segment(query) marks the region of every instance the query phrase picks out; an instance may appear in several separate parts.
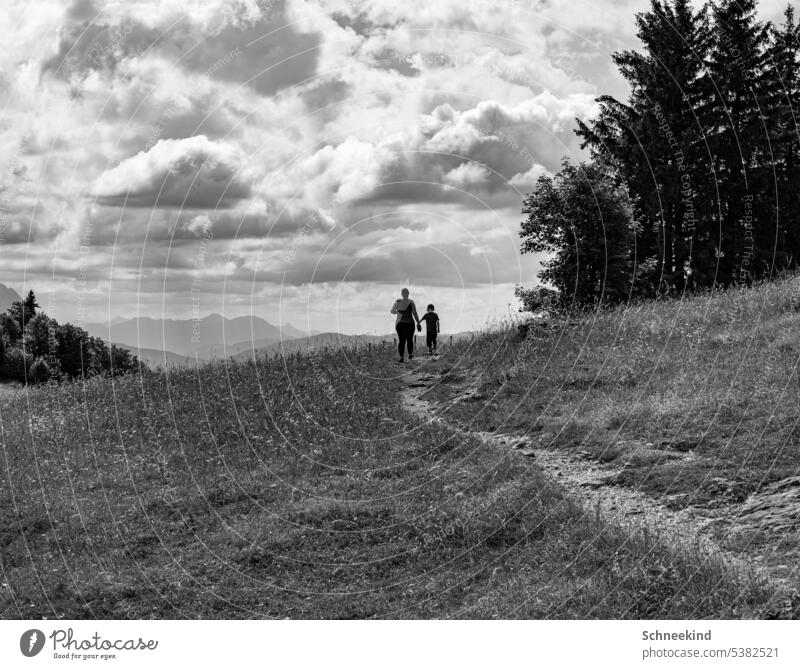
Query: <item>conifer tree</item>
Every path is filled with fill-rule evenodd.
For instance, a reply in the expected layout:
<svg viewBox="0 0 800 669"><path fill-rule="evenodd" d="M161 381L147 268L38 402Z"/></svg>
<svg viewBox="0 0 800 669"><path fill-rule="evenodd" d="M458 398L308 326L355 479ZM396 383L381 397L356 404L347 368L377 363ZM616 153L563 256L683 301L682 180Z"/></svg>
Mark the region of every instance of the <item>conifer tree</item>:
<svg viewBox="0 0 800 669"><path fill-rule="evenodd" d="M597 120L589 126L579 121L577 133L591 149L594 160L610 162L627 185L635 203L639 234L637 238L637 265L652 259L652 286L660 291L669 286L682 289L690 273L695 238L704 236L699 227L697 193L705 189L707 180L702 165L702 134L694 111L700 95L699 83L709 43L708 11L704 8L694 11L687 0L668 2L651 0L650 11L636 15L637 34L644 47L644 52L631 51L615 54L613 58L632 89L627 104L608 96L599 97L601 112Z"/></svg>
<svg viewBox="0 0 800 669"><path fill-rule="evenodd" d="M778 229L775 238L775 263L778 269L791 265L794 259L800 258L800 202L800 162L798 156L800 121L800 46L798 40L800 29L795 19L793 6L789 5L785 8L783 25L771 31L766 66L764 105L767 110L767 123L772 173L774 180L774 201L771 208Z"/></svg>
<svg viewBox="0 0 800 669"><path fill-rule="evenodd" d="M762 116L766 90L764 71L770 27L756 20L756 0L721 0L712 6L713 27L712 40L703 85L705 98L699 114L709 147L716 190L713 213L709 216L715 248L715 282L727 286L763 269L764 255L769 247L774 247L774 224L770 241L768 232L772 218L768 186L769 154L765 120Z"/></svg>

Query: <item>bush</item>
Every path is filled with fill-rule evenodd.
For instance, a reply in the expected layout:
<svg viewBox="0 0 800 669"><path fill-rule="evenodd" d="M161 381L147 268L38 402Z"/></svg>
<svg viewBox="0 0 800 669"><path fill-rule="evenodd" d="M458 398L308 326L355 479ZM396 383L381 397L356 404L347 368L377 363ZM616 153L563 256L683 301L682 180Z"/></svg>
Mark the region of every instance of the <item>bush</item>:
<svg viewBox="0 0 800 669"><path fill-rule="evenodd" d="M89 336L85 330L68 323L59 325L56 334L58 345L58 357L63 373L70 378L77 378L87 373L90 365Z"/></svg>
<svg viewBox="0 0 800 669"><path fill-rule="evenodd" d="M631 258L636 227L625 191L603 167L592 163L574 166L565 161L555 177L540 176L534 191L525 198L522 212L528 216L523 222L520 234L523 239L522 252L547 254L538 277L558 291L558 299L562 304L589 305L599 302L618 302L626 300L631 293L635 267Z"/></svg>
<svg viewBox="0 0 800 669"><path fill-rule="evenodd" d="M40 383L63 378L71 379L99 375L117 376L140 371L143 367L136 356L126 349L107 344L101 339L91 336L83 329L68 323L63 325L41 312L35 312L35 297L31 291L25 303L20 302L14 303L7 313L0 314L0 378L23 382ZM19 324L24 322L24 331Z"/></svg>
<svg viewBox="0 0 800 669"><path fill-rule="evenodd" d="M28 353L24 353L20 348L8 348L6 352L0 368L0 377L16 380L25 383L29 375L30 369L33 362L33 357Z"/></svg>
<svg viewBox="0 0 800 669"><path fill-rule="evenodd" d="M53 375L53 370L51 370L46 360L42 357L37 357L31 365L30 368L30 378L33 383L44 383L51 379Z"/></svg>
<svg viewBox="0 0 800 669"><path fill-rule="evenodd" d="M12 345L19 340L21 336L21 332L17 323L11 316L9 313L0 313L0 339L3 339L8 346Z"/></svg>
<svg viewBox="0 0 800 669"><path fill-rule="evenodd" d="M516 286L514 294L521 302L520 312L536 312L540 310L548 310L554 308L558 301L558 294L556 291L540 286L535 287L531 289L526 289L521 286Z"/></svg>

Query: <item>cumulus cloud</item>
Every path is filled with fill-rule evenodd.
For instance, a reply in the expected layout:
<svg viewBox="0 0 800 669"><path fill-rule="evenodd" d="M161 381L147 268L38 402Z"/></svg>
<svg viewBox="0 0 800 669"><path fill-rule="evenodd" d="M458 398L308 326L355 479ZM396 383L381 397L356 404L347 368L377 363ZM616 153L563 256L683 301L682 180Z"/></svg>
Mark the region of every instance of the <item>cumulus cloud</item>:
<svg viewBox="0 0 800 669"><path fill-rule="evenodd" d="M243 155L239 149L226 143L210 141L206 136L200 135L180 140L159 140L151 149L124 160L114 168L101 174L90 187L90 195L105 205L113 204L145 207L164 206L217 208L247 197L251 193Z"/></svg>
<svg viewBox="0 0 800 669"><path fill-rule="evenodd" d="M484 207L486 198L499 191L509 198L520 198L516 186L525 183L533 175L557 169L563 155L580 153L572 128L575 117L587 118L597 111L591 96L576 93L563 98L544 92L517 105L507 106L493 100L482 101L469 110L459 111L447 104L440 105L427 114L419 116L416 124L372 142L350 136L335 146L329 144L295 164L281 167L267 176L263 188L274 194L320 204L334 205L358 201L387 202L455 200L478 208ZM451 187L461 189L477 196L472 199L450 192Z"/></svg>
<svg viewBox="0 0 800 669"><path fill-rule="evenodd" d="M487 185L491 178L491 174L487 168L477 163L470 163L464 162L444 175L444 183L458 187L466 190L472 188Z"/></svg>
<svg viewBox="0 0 800 669"><path fill-rule="evenodd" d="M193 3L162 3L158 8L146 0L134 0L114 13L96 5L90 0L73 0L66 9L58 34L58 46L54 53L42 62L42 72L76 83L95 71L112 75L124 60L155 56L169 61L173 67L214 79L250 87L262 95L267 95L310 78L315 73L322 36L311 31L298 30L295 23L288 20L284 0L265 2L223 2L212 0L200 11L191 11Z"/></svg>
<svg viewBox="0 0 800 669"><path fill-rule="evenodd" d="M370 292L377 283L413 279L444 292L464 289L476 305L495 283L531 282L538 266L535 259L519 256L520 200L541 174L557 170L563 155L582 156L573 131L575 117L591 117L597 93L626 94L609 54L635 45L633 15L647 0L598 3L557 0L534 4L491 0L440 0L430 3L398 3L394 0L137 0L109 3L93 0L9 0L0 6L0 27L6 39L0 57L0 93L6 100L0 126L0 190L4 220L0 281L22 289L15 277L58 291L74 285L79 271L88 276L87 302L107 311L108 303L156 305L186 305L201 241L209 252L203 281L204 303L247 308L254 294L276 299L285 285L291 299L302 299L300 285L322 300L340 285L342 296L383 304Z"/></svg>
<svg viewBox="0 0 800 669"><path fill-rule="evenodd" d="M300 31L287 21L281 2L273 2L265 6L264 14L257 20L240 20L231 22L207 36L201 38L187 50L183 49L185 40L193 40L199 37L195 32L179 38L174 44L183 52L180 61L181 65L214 78L249 86L262 95L268 95L311 78L316 71L322 35Z"/></svg>

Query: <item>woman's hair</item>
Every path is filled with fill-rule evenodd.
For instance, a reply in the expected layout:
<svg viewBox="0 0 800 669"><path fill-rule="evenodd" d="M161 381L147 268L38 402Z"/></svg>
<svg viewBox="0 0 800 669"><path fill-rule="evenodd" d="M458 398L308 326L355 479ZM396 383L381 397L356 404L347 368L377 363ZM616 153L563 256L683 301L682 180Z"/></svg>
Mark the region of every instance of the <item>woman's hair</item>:
<svg viewBox="0 0 800 669"><path fill-rule="evenodd" d="M404 288L401 290L401 294L405 296L406 296L410 293L409 292L408 288Z"/></svg>

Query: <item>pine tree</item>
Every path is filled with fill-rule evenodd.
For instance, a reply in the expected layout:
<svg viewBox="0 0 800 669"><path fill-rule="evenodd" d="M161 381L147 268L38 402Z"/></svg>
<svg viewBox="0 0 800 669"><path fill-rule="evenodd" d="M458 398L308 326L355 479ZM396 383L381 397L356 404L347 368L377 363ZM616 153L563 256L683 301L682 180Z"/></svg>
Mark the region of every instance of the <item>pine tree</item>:
<svg viewBox="0 0 800 669"><path fill-rule="evenodd" d="M40 306L36 299L36 297L33 290L29 290L29 292L25 299L23 303L24 313L26 322L31 319L36 315L36 311Z"/></svg>
<svg viewBox="0 0 800 669"><path fill-rule="evenodd" d="M798 158L798 141L800 105L800 44L798 40L800 28L795 20L793 7L789 4L784 13L784 22L782 26L771 31L767 57L765 83L765 105L768 111L767 127L769 132L770 160L775 181L774 192L773 215L778 227L774 242L776 254L775 263L779 269L793 265L800 256L800 199L800 162Z"/></svg>
<svg viewBox="0 0 800 669"><path fill-rule="evenodd" d="M785 10L783 23L778 29L757 20L755 0L722 0L695 10L689 0L651 0L649 10L635 17L642 49L614 54L614 60L631 89L624 103L609 96L598 97L600 113L591 123L578 122L577 132L596 165L614 177L617 187L626 191L633 205L634 237L624 237L628 246L615 252L615 257L627 253L636 277L631 288L638 294L750 281L799 264L800 247L800 117L800 30L791 5Z"/></svg>
<svg viewBox="0 0 800 669"><path fill-rule="evenodd" d="M669 2L651 1L650 11L636 15L638 36L644 46L644 52L629 51L613 55L614 59L632 89L627 104L608 96L599 97L601 112L597 120L589 126L579 121L577 133L591 149L594 159L611 164L627 185L636 206L636 218L639 225L636 260L640 266L651 260L653 288L663 290L668 285L682 290L693 265L692 252L704 233L699 224L697 193L706 189L708 180L702 167L702 133L694 114L701 91L699 83L709 44L708 14L705 7L695 12L687 0Z"/></svg>
<svg viewBox="0 0 800 669"><path fill-rule="evenodd" d="M713 24L712 43L703 80L704 100L700 113L711 157L711 165L718 195L712 203L715 209L711 219L716 261L715 282L727 285L761 271L765 245L769 244L770 206L767 199L768 189L769 150L762 105L766 91L764 70L770 26L756 20L756 0L722 0L712 7Z"/></svg>

